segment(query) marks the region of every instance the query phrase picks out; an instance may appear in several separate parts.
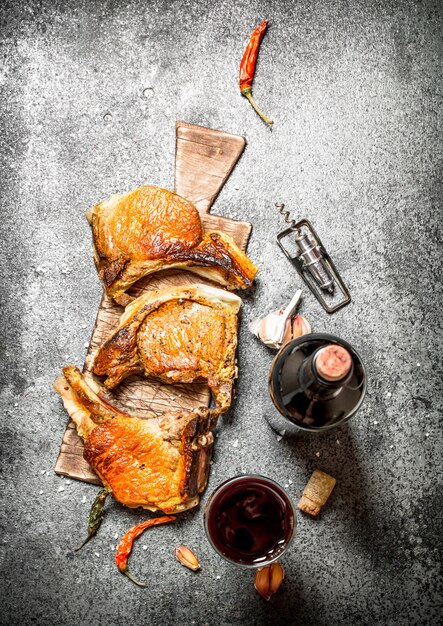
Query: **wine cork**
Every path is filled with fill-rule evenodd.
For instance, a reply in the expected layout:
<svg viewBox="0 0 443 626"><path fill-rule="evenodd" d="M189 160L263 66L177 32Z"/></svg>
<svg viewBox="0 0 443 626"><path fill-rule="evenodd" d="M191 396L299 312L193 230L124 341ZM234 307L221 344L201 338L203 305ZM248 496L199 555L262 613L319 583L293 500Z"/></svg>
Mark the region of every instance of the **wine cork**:
<svg viewBox="0 0 443 626"><path fill-rule="evenodd" d="M335 344L329 344L318 351L315 357L315 366L319 375L325 380L333 382L340 380L346 377L350 370L352 365L352 358L348 351L342 346Z"/></svg>
<svg viewBox="0 0 443 626"><path fill-rule="evenodd" d="M297 505L300 510L314 517L318 515L321 509L325 504L331 494L336 483L336 479L321 470L315 470L304 489L300 500Z"/></svg>

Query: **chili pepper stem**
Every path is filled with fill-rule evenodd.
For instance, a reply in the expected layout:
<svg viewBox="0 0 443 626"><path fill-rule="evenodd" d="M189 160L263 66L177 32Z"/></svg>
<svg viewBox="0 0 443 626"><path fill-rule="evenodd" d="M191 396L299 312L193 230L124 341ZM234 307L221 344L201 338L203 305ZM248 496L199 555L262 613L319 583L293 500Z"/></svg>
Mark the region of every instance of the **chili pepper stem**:
<svg viewBox="0 0 443 626"><path fill-rule="evenodd" d="M123 574L127 576L130 580L138 586L144 588L147 586L146 584L139 581L132 576L129 572L127 568L128 567L119 569L119 571Z"/></svg>
<svg viewBox="0 0 443 626"><path fill-rule="evenodd" d="M273 125L273 121L266 116L258 107L255 102L252 96L252 93L251 88L246 88L241 91L242 95L248 99L253 108L263 121L269 125Z"/></svg>

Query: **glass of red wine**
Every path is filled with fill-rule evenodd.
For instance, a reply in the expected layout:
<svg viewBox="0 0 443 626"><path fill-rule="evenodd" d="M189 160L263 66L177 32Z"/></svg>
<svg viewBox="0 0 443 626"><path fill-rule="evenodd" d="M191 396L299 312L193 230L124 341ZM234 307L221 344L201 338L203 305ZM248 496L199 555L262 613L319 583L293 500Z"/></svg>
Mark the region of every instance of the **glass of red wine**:
<svg viewBox="0 0 443 626"><path fill-rule="evenodd" d="M296 521L294 507L288 495L281 486L271 479L258 475L240 475L223 482L211 495L206 505L204 513L204 525L207 537L213 548L226 560L238 566L249 568L263 567L279 559L291 543L296 527Z"/></svg>

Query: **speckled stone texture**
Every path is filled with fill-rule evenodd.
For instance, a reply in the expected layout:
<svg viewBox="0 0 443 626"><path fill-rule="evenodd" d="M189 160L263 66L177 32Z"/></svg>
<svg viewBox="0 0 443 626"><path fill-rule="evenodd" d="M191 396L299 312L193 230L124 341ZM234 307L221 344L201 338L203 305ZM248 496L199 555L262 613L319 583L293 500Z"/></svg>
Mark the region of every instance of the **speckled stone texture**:
<svg viewBox="0 0 443 626"><path fill-rule="evenodd" d="M441 335L441 180L442 14L440 2L311 0L193 2L189 1L2 1L1 6L1 102L2 408L1 540L2 580L0 620L2 624L84 625L151 624L242 625L441 624L442 587L440 574L442 522ZM202 508L182 515L176 524L155 529L140 538L131 561L132 572L150 584L142 591L116 572L113 560L116 537L147 515L109 502L106 518L98 537L74 557L70 550L84 536L87 514L97 488L54 476L53 469L67 417L50 384L67 361L82 365L101 293L91 257L90 233L83 214L90 205L112 193L151 183L172 188L176 119L246 135L248 146L212 211L254 222L249 254L261 269L256 292L245 300L240 334L238 399L220 426L208 492L223 480L240 472L260 472L281 482L296 501L313 468L319 467L337 477L337 487L318 521L299 515L296 540L283 561L287 576L277 596L267 604L254 591L251 572L231 568L212 552L202 530ZM278 441L265 418L274 411L265 383L273 354L248 334L247 321L288 301L301 282L275 244L275 235L284 226L273 205L285 201L295 216L311 219L350 287L353 304L329 317L306 290L302 310L315 330L335 333L352 343L362 354L369 374L369 390L364 406L348 426L324 435ZM276 122L270 132L237 91L238 64L251 29L268 15L272 24L263 43L254 89L257 102ZM203 566L198 575L178 565L172 550L182 542L195 550Z"/></svg>

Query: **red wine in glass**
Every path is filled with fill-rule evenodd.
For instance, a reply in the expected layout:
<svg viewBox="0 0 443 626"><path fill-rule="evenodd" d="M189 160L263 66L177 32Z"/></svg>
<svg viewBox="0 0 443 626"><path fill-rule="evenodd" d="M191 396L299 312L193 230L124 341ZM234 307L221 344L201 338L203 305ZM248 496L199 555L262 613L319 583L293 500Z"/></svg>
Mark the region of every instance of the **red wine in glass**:
<svg viewBox="0 0 443 626"><path fill-rule="evenodd" d="M246 475L233 478L220 485L210 497L205 509L204 520L206 532L211 544L219 554L232 563L246 567L259 567L270 563L278 559L290 544L295 528L295 515L292 503L283 489L275 482L265 477L253 475Z"/></svg>

